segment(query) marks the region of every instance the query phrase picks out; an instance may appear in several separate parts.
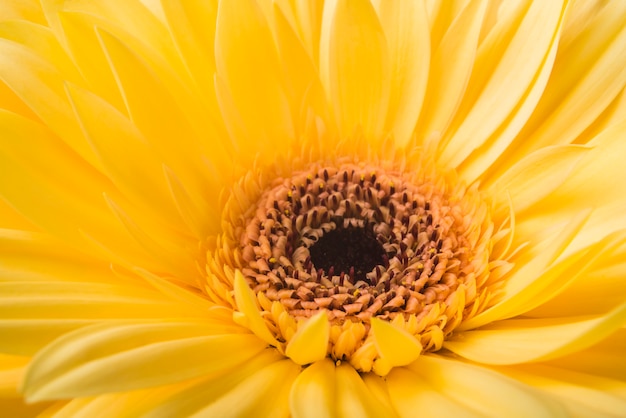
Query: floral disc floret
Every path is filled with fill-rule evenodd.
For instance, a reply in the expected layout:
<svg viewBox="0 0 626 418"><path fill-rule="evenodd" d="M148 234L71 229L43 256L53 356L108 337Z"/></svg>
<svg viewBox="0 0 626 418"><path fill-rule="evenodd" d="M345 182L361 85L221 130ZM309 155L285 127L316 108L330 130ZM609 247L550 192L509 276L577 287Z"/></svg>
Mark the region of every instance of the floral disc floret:
<svg viewBox="0 0 626 418"><path fill-rule="evenodd" d="M425 169L406 173L363 164L347 163L335 165L320 163L275 180L261 189L257 201L240 215L237 225L224 238L224 243L234 246L235 269L239 269L256 296L263 316L278 342L287 344L301 325L318 313L325 312L331 327L327 355L334 360L348 361L360 371L370 371L381 354L374 343L371 324L372 317L386 321L415 338L425 352L440 349L445 338L464 320L485 308L497 287L489 277L490 253L493 243L493 226L488 205L477 191L454 182L454 176L443 176Z"/></svg>

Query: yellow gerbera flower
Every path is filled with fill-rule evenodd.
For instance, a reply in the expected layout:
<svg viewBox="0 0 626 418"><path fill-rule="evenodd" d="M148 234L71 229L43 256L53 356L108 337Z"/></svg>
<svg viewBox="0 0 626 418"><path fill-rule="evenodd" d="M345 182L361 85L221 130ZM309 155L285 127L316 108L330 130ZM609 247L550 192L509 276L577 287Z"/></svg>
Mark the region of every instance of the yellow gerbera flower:
<svg viewBox="0 0 626 418"><path fill-rule="evenodd" d="M395 416L618 416L626 411L626 194L623 183L626 148L626 2L581 1L295 0L7 0L0 2L0 353L0 410L3 416Z"/></svg>

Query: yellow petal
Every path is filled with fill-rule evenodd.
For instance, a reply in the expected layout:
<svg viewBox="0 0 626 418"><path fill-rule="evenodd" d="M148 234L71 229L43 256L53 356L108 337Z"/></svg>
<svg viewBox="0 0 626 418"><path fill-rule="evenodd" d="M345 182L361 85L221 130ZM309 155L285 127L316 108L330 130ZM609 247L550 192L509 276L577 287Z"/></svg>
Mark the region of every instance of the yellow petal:
<svg viewBox="0 0 626 418"><path fill-rule="evenodd" d="M532 317L554 317L566 315L601 315L618 306L623 302L626 291L626 281L622 279L626 276L626 245L612 239L622 234L615 233L600 242L604 245L610 246L604 253L590 259L593 265L583 267L583 275L573 274L572 278L573 282L565 289L541 305L526 313L525 316ZM572 303L572 301L584 301L584 303Z"/></svg>
<svg viewBox="0 0 626 418"><path fill-rule="evenodd" d="M141 322L117 324L100 324L77 330L58 339L36 355L23 382L23 393L30 400L70 398L163 385L229 369L245 361L262 351L266 344L250 334L218 334L215 327L205 325L201 322L164 322L159 323Z"/></svg>
<svg viewBox="0 0 626 418"><path fill-rule="evenodd" d="M108 175L115 183L118 188L134 203L139 203L148 213L155 212L160 212L162 222L176 217L176 210L170 196L162 169L162 163L155 151L145 140L134 124L105 101L92 93L75 85L67 84L67 91L77 117L85 134L101 161Z"/></svg>
<svg viewBox="0 0 626 418"><path fill-rule="evenodd" d="M389 393L393 406L400 416L406 417L417 416L431 418L447 417L474 418L480 415L464 407L460 404L442 394L427 383L419 376L413 372L403 368L394 368L387 377L387 384L389 389Z"/></svg>
<svg viewBox="0 0 626 418"><path fill-rule="evenodd" d="M71 56L81 72L82 77L86 80L92 92L108 102L120 111L125 111L125 106L112 71L109 65L94 28L94 22L92 17L83 13L60 12L58 16Z"/></svg>
<svg viewBox="0 0 626 418"><path fill-rule="evenodd" d="M558 228L552 237L531 247L522 250L516 262L516 267L510 274L503 287L503 295L497 304L462 323L457 329L462 330L472 329L496 320L513 316L512 312L519 308L518 304L526 302L553 284L561 279L561 285L570 278L560 274L563 270L580 260L573 256L561 265L553 266L571 242L573 238L577 235L588 218L590 212L586 211L579 214L562 228ZM552 266L554 271L549 271Z"/></svg>
<svg viewBox="0 0 626 418"><path fill-rule="evenodd" d="M303 323L298 324L298 329L287 345L285 354L296 363L302 365L311 363L322 360L326 356L328 348L328 343L330 335L330 324L325 310L308 319Z"/></svg>
<svg viewBox="0 0 626 418"><path fill-rule="evenodd" d="M46 21L38 1L29 0L25 1L21 0L7 0L0 3L0 15L4 19L8 20L13 19L26 20L45 25Z"/></svg>
<svg viewBox="0 0 626 418"><path fill-rule="evenodd" d="M390 71L387 44L381 25L371 4L356 0L338 0L330 25L328 57L328 82L326 86L343 137L350 137L360 128L368 139L378 139L383 131L390 91L389 82Z"/></svg>
<svg viewBox="0 0 626 418"><path fill-rule="evenodd" d="M187 68L201 90L201 96L212 103L213 108L217 110L213 82L213 75L215 71L215 64L213 52L215 33L215 27L205 22L215 22L217 14L217 1L192 0L183 2L173 2L165 1L161 2L169 29L184 60Z"/></svg>
<svg viewBox="0 0 626 418"><path fill-rule="evenodd" d="M534 389L492 370L455 360L451 360L433 356L421 356L418 360L408 367L432 386L432 388L481 416L534 417L544 417L565 416L564 412L560 405Z"/></svg>
<svg viewBox="0 0 626 418"><path fill-rule="evenodd" d="M113 70L130 117L134 125L144 134L144 138L153 146L167 165L172 168L185 183L187 187L193 190L195 196L204 197L209 201L217 198L215 179L210 178L205 171L201 156L208 156L220 168L229 161L229 157L220 142L213 142L210 146L200 138L208 133L213 134L210 124L204 127L203 134L198 133L201 128L194 126L194 120L209 120L211 118L196 116L203 106L192 95L183 95L187 90L168 71L160 70L158 66L144 59L128 45L113 35L103 30L97 30L98 35L103 45L109 64Z"/></svg>
<svg viewBox="0 0 626 418"><path fill-rule="evenodd" d="M72 111L64 91L64 75L48 61L23 46L0 38L0 55L5 62L10 62L10 65L0 65L0 78L46 125L50 129L76 152L95 167L100 167L98 162L85 140L78 124L73 116Z"/></svg>
<svg viewBox="0 0 626 418"><path fill-rule="evenodd" d="M18 20L16 21L4 21L0 23L0 38L11 40L24 46L49 63L61 73L64 79L76 82L82 81L82 75L77 68L49 28L29 21Z"/></svg>
<svg viewBox="0 0 626 418"><path fill-rule="evenodd" d="M376 347L381 358L386 363L382 370L377 370L376 362L374 366L376 373L382 375L386 375L389 371L391 367L402 366L406 365L416 360L422 352L422 346L420 342L416 337L386 321L374 317L371 320L371 327Z"/></svg>
<svg viewBox="0 0 626 418"><path fill-rule="evenodd" d="M299 31L303 43L317 68L319 68L319 45L322 15L323 15L324 2L312 2L308 0L296 0L293 7L297 20Z"/></svg>
<svg viewBox="0 0 626 418"><path fill-rule="evenodd" d="M295 418L328 418L336 416L335 409L336 404L335 393L335 366L330 359L325 359L311 365L302 371L292 385L290 396L290 411Z"/></svg>
<svg viewBox="0 0 626 418"><path fill-rule="evenodd" d="M387 117L386 130L392 132L397 144L403 145L410 139L423 103L429 78L430 56L430 37L425 7L422 0L408 1L389 1L383 0L375 3L382 28L386 38L389 52L390 96Z"/></svg>
<svg viewBox="0 0 626 418"><path fill-rule="evenodd" d="M226 394L218 398L212 403L196 412L193 417L254 416L266 416L289 417L289 407L288 398L290 389L294 380L300 372L300 368L289 360L282 360L270 365L249 377Z"/></svg>
<svg viewBox="0 0 626 418"><path fill-rule="evenodd" d="M267 21L256 2L249 0L236 0L227 2L220 2L218 9L215 48L217 74L224 82L250 136L236 138L238 148L253 156L260 151L273 155L277 150L281 152L285 149L286 141L293 138L294 130L290 107L280 78L281 70L278 56ZM227 124L229 115L224 115Z"/></svg>
<svg viewBox="0 0 626 418"><path fill-rule="evenodd" d="M563 1L552 1L545 4L530 2L516 14L512 23L502 19L500 26L496 26L481 45L465 97L457 115L445 137L445 148L441 158L442 162L452 167L456 167L474 151L492 136L498 144L491 144L492 153L483 152L475 154L482 159L497 157L520 130L540 97L550 71L552 61L556 52L558 34L564 11ZM486 168L483 161L474 170ZM543 30L535 30L540 26Z"/></svg>
<svg viewBox="0 0 626 418"><path fill-rule="evenodd" d="M330 129L334 128L323 88L313 61L289 24L286 17L276 5L274 9L277 46L286 73L285 77L286 90L292 106L292 113L300 123L296 124L297 135L303 135L302 129L306 126L306 120L309 111L322 118Z"/></svg>
<svg viewBox="0 0 626 418"><path fill-rule="evenodd" d="M234 285L235 300L239 311L244 317L235 315L234 317L237 322L247 327L260 338L270 344L276 347L281 346L271 333L260 314L255 295L250 288L240 271L236 269Z"/></svg>
<svg viewBox="0 0 626 418"><path fill-rule="evenodd" d="M626 320L626 303L604 316L590 319L561 318L551 319L515 319L500 321L478 330L463 332L444 342L444 347L457 354L470 360L487 364L516 364L534 361L551 359L584 349L602 340L620 328Z"/></svg>
<svg viewBox="0 0 626 418"><path fill-rule="evenodd" d="M507 374L513 378L540 390L560 401L571 415L579 414L587 416L620 416L626 409L626 385L622 380L602 378L591 374L578 373L569 370L541 365L526 365L521 367L502 369L502 372Z"/></svg>
<svg viewBox="0 0 626 418"><path fill-rule="evenodd" d="M491 187L491 194L499 200L500 205L508 205L508 201L503 197L509 195L516 213L520 213L548 195L568 178L581 158L589 151L589 147L581 145L566 145L564 146L555 146L543 148L527 156L512 166L502 175L497 177Z"/></svg>
<svg viewBox="0 0 626 418"><path fill-rule="evenodd" d="M249 379L254 379L260 373L265 377L264 370L285 358L273 349L266 349L247 361L230 370L224 371L218 375L214 375L193 384L175 393L160 399L151 396L145 401L150 406L144 416L148 418L156 418L178 416L189 416L208 407L220 398L227 396L232 391L237 391L237 387ZM239 398L231 399L235 396L229 396L231 412L236 415L237 407L244 408L252 402L251 397L261 396L265 393L261 389L275 390L277 389L266 384L262 384L258 387L252 388L248 387L249 393L235 392ZM269 393L264 399L274 399L275 394ZM297 368L288 360L281 365L288 363ZM225 416L223 415L208 415L204 416Z"/></svg>
<svg viewBox="0 0 626 418"><path fill-rule="evenodd" d="M585 374L604 377L615 380L622 380L626 374L626 362L623 361L623 355L626 351L626 329L620 328L613 334L587 349L548 361L544 364L564 369L574 371Z"/></svg>
<svg viewBox="0 0 626 418"><path fill-rule="evenodd" d="M443 134L461 101L473 67L480 32L487 3L486 1L473 1L468 3L453 22L447 22L446 32L441 41L433 44L434 48L425 101L428 105L423 108L420 114L419 122L416 127L417 138L427 138L434 133ZM447 5L453 4L449 1Z"/></svg>
<svg viewBox="0 0 626 418"><path fill-rule="evenodd" d="M373 417L394 416L393 411L388 410L386 407L370 394L368 389L361 377L351 365L342 364L336 368L336 406L338 416L344 417Z"/></svg>
<svg viewBox="0 0 626 418"><path fill-rule="evenodd" d="M98 236L104 244L108 244L127 257L145 261L145 266L154 266L153 262L146 260L145 254L134 245L103 203L101 191L109 191L113 196L118 194L108 181L81 160L42 126L29 120L0 110L0 125L4 134L0 137L0 165L12 176L0 176L0 193L19 212L37 226L66 242L70 242L79 247L85 247L79 228ZM36 148L39 152L33 153Z"/></svg>
<svg viewBox="0 0 626 418"><path fill-rule="evenodd" d="M619 124L611 126L587 144L591 149L583 155L575 168L562 185L527 210L527 216L517 219L516 230L516 240L548 240L552 231L545 227L557 219L571 218L593 206L593 212L584 227L573 240L567 252L571 253L599 240L615 231L617 225L626 225L626 191L625 184L614 180L623 177L624 167L623 156L626 155L626 143L623 139L626 132L626 121L622 120Z"/></svg>
<svg viewBox="0 0 626 418"><path fill-rule="evenodd" d="M560 48L554 65L553 74L532 117L520 135L520 146L516 151L523 155L530 149L535 149L551 144L564 144L573 142L610 103L623 89L626 83L626 28L623 23L626 18L626 4L619 2L609 2L592 20L585 22L587 26L565 47Z"/></svg>

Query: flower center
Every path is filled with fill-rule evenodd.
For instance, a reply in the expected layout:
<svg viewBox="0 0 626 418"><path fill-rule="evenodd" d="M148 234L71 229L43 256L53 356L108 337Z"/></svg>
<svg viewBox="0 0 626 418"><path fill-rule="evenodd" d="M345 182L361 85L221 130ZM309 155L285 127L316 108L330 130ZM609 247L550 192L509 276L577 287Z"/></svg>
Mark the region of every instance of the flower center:
<svg viewBox="0 0 626 418"><path fill-rule="evenodd" d="M320 239L310 247L310 262L321 270L322 276L332 277L337 273L344 278L353 282L363 281L367 285L373 285L373 281L366 277L366 273L371 271L378 265L382 265L389 260L382 245L378 240L372 228L347 226L334 229L322 235Z"/></svg>
<svg viewBox="0 0 626 418"><path fill-rule="evenodd" d="M460 207L455 209L444 194L436 190L431 183L413 184L392 173L375 174L366 169L351 165L335 169L327 166L317 172L304 173L283 181L265 193L259 202L255 215L250 219L242 239L244 265L243 274L251 280L254 292L261 292L272 301L278 301L296 318L309 317L322 309L327 309L333 323L367 319L373 315L385 318L421 313L433 301L444 301L461 283L469 261L467 253L472 244L463 231Z"/></svg>
<svg viewBox="0 0 626 418"><path fill-rule="evenodd" d="M360 164L320 165L286 176L278 176L271 184L259 186L258 197L251 207L241 207L241 214L233 218L233 228L223 236L223 247L229 247L235 256L224 261L224 252L216 250L214 257L215 275L219 274L219 265L229 265L240 270L258 299L265 320L279 342L288 343L301 322L324 310L331 324L329 355L332 359L349 361L360 371L370 371L377 356L370 331L370 318L375 317L389 321L415 337L426 351L441 349L444 340L463 320L478 313L488 305L494 289L489 280L493 225L487 205L477 191L454 183L454 176L442 176L432 170L416 167L408 173Z"/></svg>

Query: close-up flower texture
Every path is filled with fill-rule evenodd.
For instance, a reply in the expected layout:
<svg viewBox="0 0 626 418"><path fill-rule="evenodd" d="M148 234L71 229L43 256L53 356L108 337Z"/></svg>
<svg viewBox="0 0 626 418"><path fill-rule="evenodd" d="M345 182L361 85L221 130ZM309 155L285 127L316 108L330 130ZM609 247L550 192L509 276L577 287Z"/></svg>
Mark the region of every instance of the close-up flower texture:
<svg viewBox="0 0 626 418"><path fill-rule="evenodd" d="M626 0L0 0L0 416L5 417L471 417L617 417L626 415Z"/></svg>

